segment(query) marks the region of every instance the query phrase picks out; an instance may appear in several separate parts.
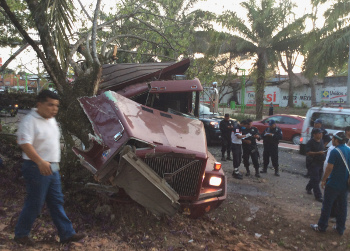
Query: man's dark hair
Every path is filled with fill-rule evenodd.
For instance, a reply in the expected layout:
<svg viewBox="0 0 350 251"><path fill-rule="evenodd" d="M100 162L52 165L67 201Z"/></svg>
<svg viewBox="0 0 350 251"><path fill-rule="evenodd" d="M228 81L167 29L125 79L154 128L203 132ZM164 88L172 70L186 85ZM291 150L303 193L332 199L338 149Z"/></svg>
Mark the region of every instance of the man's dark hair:
<svg viewBox="0 0 350 251"><path fill-rule="evenodd" d="M345 144L347 139L345 133L343 132L338 132L334 135L333 136L337 141L338 139L339 144Z"/></svg>
<svg viewBox="0 0 350 251"><path fill-rule="evenodd" d="M242 120L240 123L240 125L246 125L247 123L247 121L246 120Z"/></svg>
<svg viewBox="0 0 350 251"><path fill-rule="evenodd" d="M246 122L249 123L253 122L253 120L248 118L247 120L246 118Z"/></svg>
<svg viewBox="0 0 350 251"><path fill-rule="evenodd" d="M47 98L56 99L54 100L59 100L59 96L55 93L49 90L44 90L40 91L40 92L37 97L37 102L41 102L42 103L47 101Z"/></svg>
<svg viewBox="0 0 350 251"><path fill-rule="evenodd" d="M345 132L350 131L350 126L346 126L348 127L345 127Z"/></svg>

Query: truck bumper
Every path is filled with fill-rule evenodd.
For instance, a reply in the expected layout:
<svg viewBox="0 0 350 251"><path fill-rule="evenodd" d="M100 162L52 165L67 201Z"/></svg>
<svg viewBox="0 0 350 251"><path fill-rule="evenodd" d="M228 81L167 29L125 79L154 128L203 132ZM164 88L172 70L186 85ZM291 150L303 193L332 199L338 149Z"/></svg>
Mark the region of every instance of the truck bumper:
<svg viewBox="0 0 350 251"><path fill-rule="evenodd" d="M187 215L191 218L197 218L203 216L204 214L209 212L215 209L220 206L222 202L226 199L227 183L227 177L225 177L225 183L223 187L218 189L212 189L214 188L203 189L201 193L200 192L199 200L190 202L186 201L188 202L179 201L181 205L180 207L183 214Z"/></svg>

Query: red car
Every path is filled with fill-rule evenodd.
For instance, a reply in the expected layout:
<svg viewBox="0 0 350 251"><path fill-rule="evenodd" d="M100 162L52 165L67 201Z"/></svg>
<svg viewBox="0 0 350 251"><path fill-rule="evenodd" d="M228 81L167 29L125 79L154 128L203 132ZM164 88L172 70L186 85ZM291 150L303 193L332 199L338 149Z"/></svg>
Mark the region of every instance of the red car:
<svg viewBox="0 0 350 251"><path fill-rule="evenodd" d="M268 123L271 120L275 120L276 123L278 127L282 129L283 136L282 140L288 141L292 141L295 144L300 144L300 138L304 120L306 118L303 116L295 115L277 114L268 117L260 121L255 121L253 122L253 126L257 127L260 134L269 126Z"/></svg>

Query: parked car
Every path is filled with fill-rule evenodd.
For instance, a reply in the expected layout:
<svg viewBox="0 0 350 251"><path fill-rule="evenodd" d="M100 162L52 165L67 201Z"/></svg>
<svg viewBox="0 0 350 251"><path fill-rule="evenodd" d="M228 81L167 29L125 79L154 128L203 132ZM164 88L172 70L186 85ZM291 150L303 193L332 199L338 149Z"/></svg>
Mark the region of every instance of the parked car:
<svg viewBox="0 0 350 251"><path fill-rule="evenodd" d="M257 127L259 131L259 133L262 133L268 126L268 122L271 120L275 120L277 126L281 128L283 135L282 141L283 140L287 141L291 141L295 144L298 145L300 144L300 140L303 124L305 117L303 116L295 115L277 114L268 117L260 121L255 121L253 122L253 126Z"/></svg>
<svg viewBox="0 0 350 251"><path fill-rule="evenodd" d="M199 120L201 120L204 125L206 135L207 143L208 144L219 143L221 140L221 132L219 127L219 123L224 119L224 116L223 116L218 113L214 113L210 111L210 108L202 104L200 104L199 109ZM231 120L236 121L235 119L231 119Z"/></svg>

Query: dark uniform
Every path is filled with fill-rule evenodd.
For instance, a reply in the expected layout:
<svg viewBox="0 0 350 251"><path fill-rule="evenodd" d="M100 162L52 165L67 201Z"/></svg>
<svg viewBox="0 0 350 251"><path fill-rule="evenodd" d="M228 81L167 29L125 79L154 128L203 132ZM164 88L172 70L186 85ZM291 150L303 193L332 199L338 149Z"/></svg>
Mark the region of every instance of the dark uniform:
<svg viewBox="0 0 350 251"><path fill-rule="evenodd" d="M322 138L324 144L328 144L331 140L331 138L329 134L326 129L325 129L321 127L322 128L313 128L311 132L311 134L312 136L315 129L320 129L323 135Z"/></svg>
<svg viewBox="0 0 350 251"><path fill-rule="evenodd" d="M321 127L322 128L313 128L311 132L311 139L313 134L314 134L314 130L316 129L320 129L323 135L322 138L324 145L327 145L331 140L331 138L327 131L326 129L325 131L325 129ZM306 162L307 173L305 177L310 177L310 167L309 163L312 163L307 161Z"/></svg>
<svg viewBox="0 0 350 251"><path fill-rule="evenodd" d="M278 146L279 142L282 138L282 132L280 128L276 127L275 128L267 127L262 134L264 150L263 153L263 169L262 173L266 173L269 162L269 158L271 157L271 161L275 171L275 176L279 176L278 152ZM268 135L272 134L272 136Z"/></svg>
<svg viewBox="0 0 350 251"><path fill-rule="evenodd" d="M225 158L225 152L227 152L227 159L230 160L231 140L231 133L233 129L234 123L232 120L225 120L225 119L221 121L219 125L221 133L222 145L222 150L221 148L222 155L222 159L224 162Z"/></svg>
<svg viewBox="0 0 350 251"><path fill-rule="evenodd" d="M310 194L312 189L313 190L315 198L320 201L322 201L322 193L319 186L323 171L323 163L325 159L325 154L318 154L320 155L307 156L306 159L307 164L309 167L309 171L310 179L306 187L306 189ZM307 142L306 147L306 153L311 152L315 152L324 151L324 143L322 139L318 142L313 138L312 138Z"/></svg>
<svg viewBox="0 0 350 251"><path fill-rule="evenodd" d="M269 109L269 116L273 115L273 110L274 108L272 103L271 102Z"/></svg>
<svg viewBox="0 0 350 251"><path fill-rule="evenodd" d="M248 128L242 128L242 134L245 135L250 135L242 140L243 158L243 163L245 167L247 172L246 175L248 176L250 175L249 164L249 156L251 157L255 171L255 175L256 177L260 177L259 172L259 160L258 162L259 153L257 148L256 139L254 136L256 135L260 136L257 128L256 127L255 127ZM247 142L249 139L250 143Z"/></svg>

